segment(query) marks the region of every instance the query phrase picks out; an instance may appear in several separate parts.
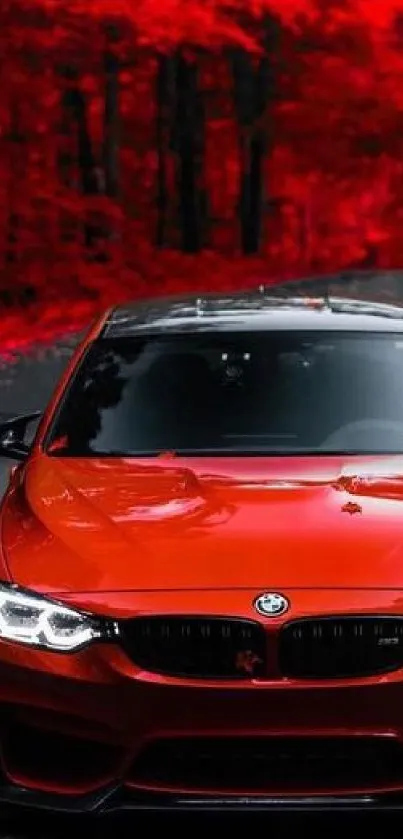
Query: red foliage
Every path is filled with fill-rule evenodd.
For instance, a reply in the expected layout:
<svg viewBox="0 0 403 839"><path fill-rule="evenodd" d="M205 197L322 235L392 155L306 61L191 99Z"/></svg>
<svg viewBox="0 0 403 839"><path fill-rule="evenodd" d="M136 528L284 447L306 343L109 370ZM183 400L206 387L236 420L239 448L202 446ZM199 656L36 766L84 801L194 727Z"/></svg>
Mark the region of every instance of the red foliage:
<svg viewBox="0 0 403 839"><path fill-rule="evenodd" d="M403 241L400 230L403 219L403 0L3 0L0 9L0 43L3 57L0 90L0 299L5 307L32 301L23 315L33 337L50 338L68 323L79 328L97 308L124 297L182 290L224 288L355 266L401 267L403 260ZM3 319L1 344L6 348L15 341L16 313ZM31 327L37 305L44 312L35 337ZM258 230L247 232L259 216Z"/></svg>

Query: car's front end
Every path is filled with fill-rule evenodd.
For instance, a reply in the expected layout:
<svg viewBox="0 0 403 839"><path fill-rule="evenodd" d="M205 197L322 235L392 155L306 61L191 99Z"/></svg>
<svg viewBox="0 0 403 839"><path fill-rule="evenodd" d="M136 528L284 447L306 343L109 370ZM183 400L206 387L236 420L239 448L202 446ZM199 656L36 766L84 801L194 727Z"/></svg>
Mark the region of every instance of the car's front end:
<svg viewBox="0 0 403 839"><path fill-rule="evenodd" d="M70 597L84 614L110 613L103 637L76 651L58 652L1 642L0 677L1 800L70 811L105 811L126 808L174 809L317 808L365 809L403 806L403 620L397 592L286 590L291 610L281 618L259 618L254 609L254 589L136 595L117 593L108 597Z"/></svg>

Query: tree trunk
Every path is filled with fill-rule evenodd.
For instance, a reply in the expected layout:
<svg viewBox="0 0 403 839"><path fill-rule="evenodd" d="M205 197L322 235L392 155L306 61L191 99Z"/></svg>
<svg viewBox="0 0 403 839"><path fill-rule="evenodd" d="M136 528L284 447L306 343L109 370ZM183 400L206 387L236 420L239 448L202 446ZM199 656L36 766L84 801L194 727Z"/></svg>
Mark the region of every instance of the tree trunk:
<svg viewBox="0 0 403 839"><path fill-rule="evenodd" d="M99 194L100 190L99 185L99 179L88 126L85 96L78 86L70 92L70 105L76 121L77 129L78 153L78 164L82 193L87 196Z"/></svg>
<svg viewBox="0 0 403 839"><path fill-rule="evenodd" d="M119 190L119 59L113 47L118 37L117 33L113 30L108 32L109 43L105 53L105 99L104 122L103 165L105 194L112 199L118 198Z"/></svg>
<svg viewBox="0 0 403 839"><path fill-rule="evenodd" d="M270 54L273 50L273 44L277 30L277 23L271 19L265 23L265 35L264 52L255 67L254 58L240 49L233 50L231 54L232 71L234 86L234 101L240 136L240 180L238 209L242 250L247 256L259 252L261 240L263 206L266 200L264 193L264 164L268 146L268 133L264 124L268 105L273 98L274 90L273 68Z"/></svg>
<svg viewBox="0 0 403 839"><path fill-rule="evenodd" d="M242 156L242 163L240 193L240 206L239 211L240 219L242 250L247 255L253 254L259 251L261 237L263 192L263 177L262 166L264 161L265 147L264 139L258 134L253 132L244 140L241 152Z"/></svg>
<svg viewBox="0 0 403 839"><path fill-rule="evenodd" d="M177 54L176 59L176 83L175 87L176 99L172 143L177 156L177 179L182 246L183 252L196 253L200 251L204 243L204 235L205 225L203 191L201 187L204 153L204 115L202 98L198 89L198 69L196 63L190 61L182 54Z"/></svg>
<svg viewBox="0 0 403 839"><path fill-rule="evenodd" d="M60 139L57 154L59 175L66 192L74 187L74 162L76 146L70 108L70 90L64 90L61 97L61 112L58 130L58 134ZM60 233L60 238L63 244L71 244L77 238L77 221L75 213L72 210L61 207L59 215Z"/></svg>
<svg viewBox="0 0 403 839"><path fill-rule="evenodd" d="M27 285L26 272L22 270L24 259L24 236L27 222L24 217L24 210L20 208L19 195L24 188L27 156L26 138L21 121L19 104L15 101L10 102L10 132L3 138L9 145L10 152L9 161L9 175L7 185L7 215L5 221L4 268L5 287L0 287L0 303L4 305L27 304L36 297L36 288L32 285Z"/></svg>
<svg viewBox="0 0 403 839"><path fill-rule="evenodd" d="M86 197L99 195L101 191L100 179L92 146L87 116L86 98L79 85L78 74L74 68L68 67L62 71L67 84L63 100L66 115L66 119L70 119L74 122L76 129L76 139L77 161L81 193ZM84 223L84 236L85 246L92 251L102 237L102 231L99 221L95 218L93 213L89 213Z"/></svg>
<svg viewBox="0 0 403 839"><path fill-rule="evenodd" d="M101 193L99 174L97 169L88 125L85 95L77 86L71 93L71 106L75 116L77 127L78 153L78 164L80 176L81 188L83 195L88 197L97 195ZM84 236L85 246L92 251L97 260L102 255L99 249L100 242L104 237L103 225L91 210L84 225Z"/></svg>
<svg viewBox="0 0 403 839"><path fill-rule="evenodd" d="M168 204L167 165L167 150L168 145L167 134L170 122L170 107L172 88L171 82L172 60L169 56L161 55L158 60L156 85L157 117L156 131L157 135L157 174L156 193L157 209L156 242L157 247L164 247L166 243L166 235Z"/></svg>
<svg viewBox="0 0 403 839"><path fill-rule="evenodd" d="M21 220L16 208L15 195L12 182L9 192L9 197L8 216L6 236L5 259L6 268L17 262L18 248L18 235L21 224ZM10 133L8 137L12 154L12 169L14 176L18 175L22 176L21 167L21 163L24 156L24 148L23 150L24 137L20 127L20 123L19 110L15 102L10 105Z"/></svg>

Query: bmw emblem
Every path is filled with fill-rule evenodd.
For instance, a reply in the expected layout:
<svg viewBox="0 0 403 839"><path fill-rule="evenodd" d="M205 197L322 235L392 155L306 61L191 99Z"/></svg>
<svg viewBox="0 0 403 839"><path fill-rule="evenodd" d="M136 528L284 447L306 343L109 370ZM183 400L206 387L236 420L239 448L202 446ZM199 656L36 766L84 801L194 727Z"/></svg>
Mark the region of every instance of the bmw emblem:
<svg viewBox="0 0 403 839"><path fill-rule="evenodd" d="M284 596L278 593L265 593L259 596L254 602L254 607L259 614L268 617L277 617L285 613L289 608L289 602Z"/></svg>

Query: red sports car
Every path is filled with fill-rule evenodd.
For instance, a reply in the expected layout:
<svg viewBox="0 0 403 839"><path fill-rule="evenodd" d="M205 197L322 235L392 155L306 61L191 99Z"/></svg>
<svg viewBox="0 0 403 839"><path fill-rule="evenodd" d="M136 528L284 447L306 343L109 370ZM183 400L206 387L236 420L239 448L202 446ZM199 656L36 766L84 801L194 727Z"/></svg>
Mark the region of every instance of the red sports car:
<svg viewBox="0 0 403 839"><path fill-rule="evenodd" d="M114 308L96 323L75 354L30 444L26 438L32 416L11 419L1 429L2 455L17 459L1 508L0 635L0 800L11 803L69 811L103 812L129 808L145 810L360 809L403 807L403 307L351 297L342 281L337 293L323 281L319 298L300 285L240 294L155 300Z"/></svg>

